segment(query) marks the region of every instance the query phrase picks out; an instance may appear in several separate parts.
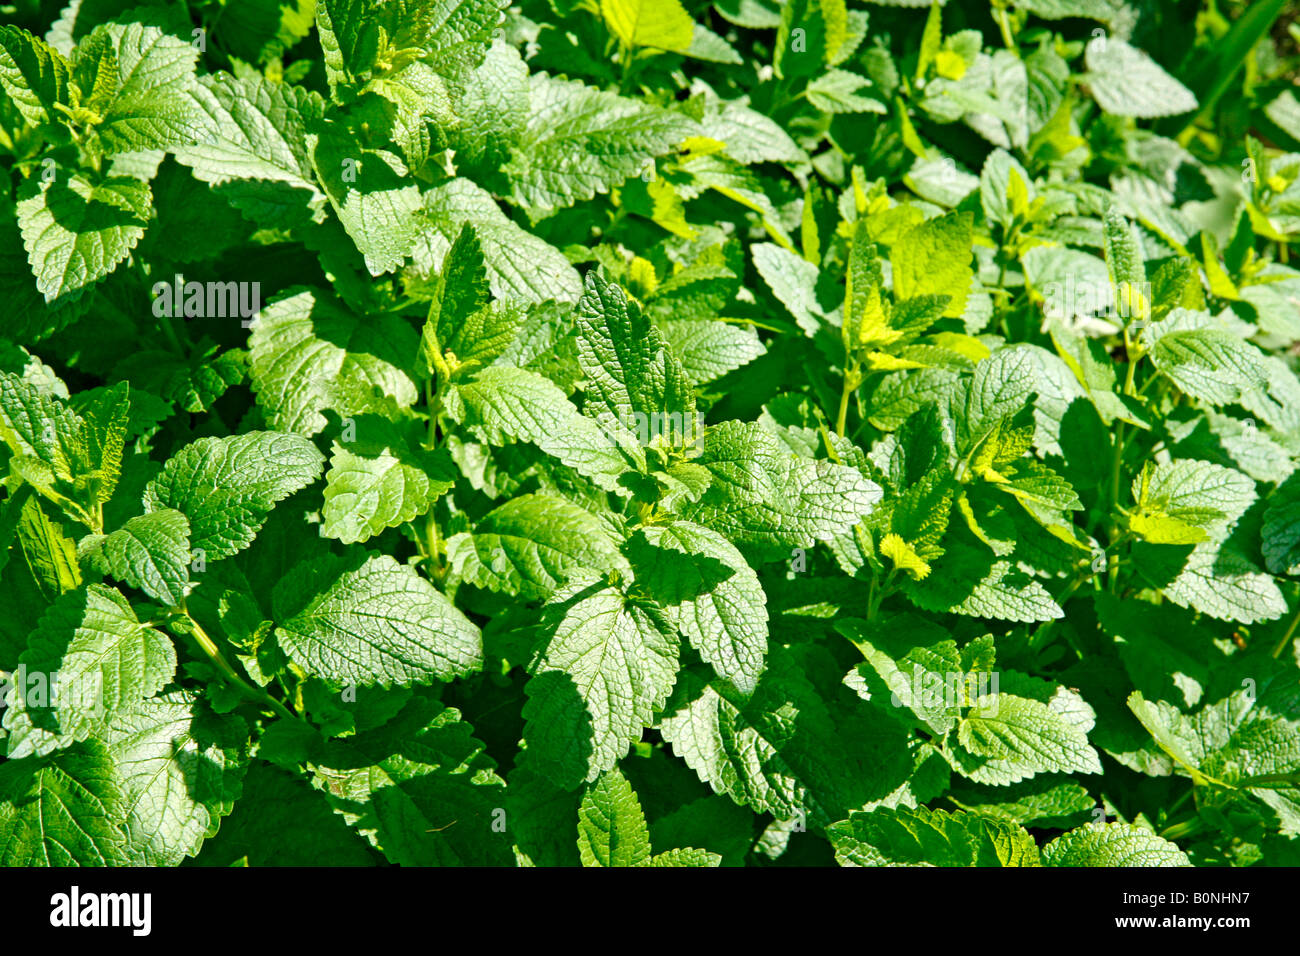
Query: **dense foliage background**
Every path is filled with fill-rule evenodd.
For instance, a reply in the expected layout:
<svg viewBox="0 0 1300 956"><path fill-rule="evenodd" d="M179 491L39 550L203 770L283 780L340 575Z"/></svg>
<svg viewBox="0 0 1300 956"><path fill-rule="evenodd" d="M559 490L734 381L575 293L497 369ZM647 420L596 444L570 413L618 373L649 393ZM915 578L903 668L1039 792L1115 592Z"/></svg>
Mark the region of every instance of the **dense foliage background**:
<svg viewBox="0 0 1300 956"><path fill-rule="evenodd" d="M1300 476L1300 272L1287 263L1300 223L1300 29L1281 0L953 0L945 6L836 0L290 0L79 0L0 7L0 468L0 666L6 678L0 792L0 860L7 864L1297 865L1300 861Z"/></svg>

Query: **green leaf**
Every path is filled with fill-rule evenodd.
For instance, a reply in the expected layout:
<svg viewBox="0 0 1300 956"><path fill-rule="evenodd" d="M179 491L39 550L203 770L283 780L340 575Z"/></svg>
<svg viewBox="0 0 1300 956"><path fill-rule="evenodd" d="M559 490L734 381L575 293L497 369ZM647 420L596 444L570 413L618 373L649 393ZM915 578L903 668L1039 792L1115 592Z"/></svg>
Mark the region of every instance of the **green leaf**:
<svg viewBox="0 0 1300 956"><path fill-rule="evenodd" d="M455 385L455 403L448 410L465 426L477 430L489 440L500 443L504 439L530 442L607 489L614 489L617 477L627 471L627 464L614 440L595 421L580 414L569 402L560 388L539 374L522 369L497 366L482 370L470 380Z"/></svg>
<svg viewBox="0 0 1300 956"><path fill-rule="evenodd" d="M15 26L0 26L0 88L11 101L25 122L33 126L53 122L60 117L55 104L69 105L71 66L59 52L41 39Z"/></svg>
<svg viewBox="0 0 1300 956"><path fill-rule="evenodd" d="M786 308L806 334L813 337L822 326L825 318L824 312L817 300L815 291L818 278L818 270L816 266L791 251L771 243L761 243L751 246L751 253L755 267L775 296Z"/></svg>
<svg viewBox="0 0 1300 956"><path fill-rule="evenodd" d="M228 438L201 438L175 453L145 491L145 506L151 513L173 508L188 517L190 546L193 551L203 550L206 561L228 557L249 546L276 502L313 482L320 474L324 458L308 440L295 435L272 432L250 432Z"/></svg>
<svg viewBox="0 0 1300 956"><path fill-rule="evenodd" d="M107 535L90 535L79 544L79 555L98 571L143 591L151 597L167 605L178 606L183 603L188 582L191 557L188 520L179 510L164 509L130 519L119 529Z"/></svg>
<svg viewBox="0 0 1300 956"><path fill-rule="evenodd" d="M650 594L672 622L716 673L747 695L753 691L762 672L768 637L766 598L757 576L737 549L719 533L683 520L661 527L644 527L628 548L638 586Z"/></svg>
<svg viewBox="0 0 1300 956"><path fill-rule="evenodd" d="M856 812L828 828L828 836L835 848L837 862L846 866L929 865L971 867L1040 866L1038 849L1029 833L1015 824L992 820L973 813L918 808L881 808L868 813Z"/></svg>
<svg viewBox="0 0 1300 956"><path fill-rule="evenodd" d="M1084 786L1074 781L1037 775L1029 781L1005 787L990 787L966 784L955 786L947 797L961 808L1000 821L1027 826L1062 828L1081 823L1097 809L1096 801Z"/></svg>
<svg viewBox="0 0 1300 956"><path fill-rule="evenodd" d="M583 866L618 867L644 866L649 864L651 847L648 827L639 801L630 784L615 766L587 786L579 809L578 846Z"/></svg>
<svg viewBox="0 0 1300 956"><path fill-rule="evenodd" d="M703 453L694 462L710 471L713 480L699 501L683 509L682 516L728 536L733 542L768 547L811 546L813 542L846 532L879 503L883 491L856 469L822 460L814 461L783 453L775 437L754 423L724 422L706 432Z"/></svg>
<svg viewBox="0 0 1300 956"><path fill-rule="evenodd" d="M660 334L635 303L629 302L621 287L610 284L593 272L586 277L584 293L577 308L578 361L588 383L584 410L607 431L619 435L620 444L629 440L675 448L693 444L701 438L702 425L696 422L694 394L679 361L667 350Z"/></svg>
<svg viewBox="0 0 1300 956"><path fill-rule="evenodd" d="M422 0L321 0L317 7L317 20L328 78L332 89L344 84L355 84L418 59L430 65L437 74L450 75L468 70L481 61L493 33L501 21L502 0L467 0L451 3Z"/></svg>
<svg viewBox="0 0 1300 956"><path fill-rule="evenodd" d="M24 681L15 681L4 716L10 758L40 756L91 736L101 736L123 711L131 710L138 701L154 695L173 678L176 668L176 651L168 637L138 620L127 600L114 588L93 584L70 592L57 599L42 616L19 660Z"/></svg>
<svg viewBox="0 0 1300 956"><path fill-rule="evenodd" d="M511 185L512 200L534 216L609 192L629 177L646 171L655 157L666 154L697 129L693 121L683 115L604 92L575 81L553 78L541 72L530 77L528 118L512 148L510 160L502 171Z"/></svg>
<svg viewBox="0 0 1300 956"><path fill-rule="evenodd" d="M1290 479L1284 483L1269 497L1262 532L1262 543L1263 553L1269 570L1277 574L1300 575L1300 480Z"/></svg>
<svg viewBox="0 0 1300 956"><path fill-rule="evenodd" d="M140 703L116 718L104 737L121 783L125 813L126 852L133 865L174 866L198 852L205 838L216 834L221 818L230 813L240 795L246 760L242 753L248 731L239 717L214 715L189 692L178 691Z"/></svg>
<svg viewBox="0 0 1300 956"><path fill-rule="evenodd" d="M480 519L471 532L454 535L447 539L447 558L455 574L478 587L536 600L549 598L561 585L582 572L607 572L628 566L618 549L619 541L606 525L590 512L556 495L526 494L511 499Z"/></svg>
<svg viewBox="0 0 1300 956"><path fill-rule="evenodd" d="M567 596L558 596L547 611L559 620L531 672L523 714L530 761L536 759L535 767L566 789L584 781L590 782L615 765L652 722L655 709L663 705L675 681L678 664L678 643L675 633L657 613L633 603L616 588L593 586Z"/></svg>
<svg viewBox="0 0 1300 956"><path fill-rule="evenodd" d="M806 92L809 103L819 110L832 114L855 113L869 113L884 114L889 110L882 100L870 95L864 95L863 91L873 86L872 81L853 72L832 68L808 84Z"/></svg>
<svg viewBox="0 0 1300 956"><path fill-rule="evenodd" d="M1235 621L1248 624L1277 618L1286 613L1287 603L1273 577L1259 569L1252 560L1230 546L1208 543L1195 546L1176 578L1163 586L1164 595L1181 607L1191 607L1218 620Z"/></svg>
<svg viewBox="0 0 1300 956"><path fill-rule="evenodd" d="M374 866L375 859L365 843L328 804L325 794L312 788L306 780L260 761L253 761L242 783L242 793L231 815L222 820L218 834L204 843L195 865L230 866L242 861L251 866Z"/></svg>
<svg viewBox="0 0 1300 956"><path fill-rule="evenodd" d="M1211 537L1219 541L1256 499L1254 482L1240 472L1204 461L1179 460L1161 464L1133 479L1132 491L1140 509L1140 516L1161 519L1171 519L1181 525L1201 530L1207 533L1191 540L1165 540L1173 529L1166 524L1137 523L1137 516L1129 520L1132 527L1153 543L1180 544L1191 543Z"/></svg>
<svg viewBox="0 0 1300 956"><path fill-rule="evenodd" d="M79 106L94 112L98 118L94 125L107 155L149 149L167 149L194 143L203 116L188 93L193 86L199 51L195 46L154 26L137 23L108 23L97 27L78 43L72 61L75 81L83 94Z"/></svg>
<svg viewBox="0 0 1300 956"><path fill-rule="evenodd" d="M483 663L479 630L412 568L398 564L392 557L355 551L347 557L330 555L308 561L294 568L274 589L276 638L290 660L312 675L346 684L390 686L426 682L432 679L448 681L476 670Z"/></svg>
<svg viewBox="0 0 1300 956"><path fill-rule="evenodd" d="M392 154L385 151L360 148L349 133L335 126L328 126L306 136L313 169L342 225L364 257L367 268L375 276L394 271L411 255L421 224L422 198L418 187L410 181L409 170Z"/></svg>
<svg viewBox="0 0 1300 956"><path fill-rule="evenodd" d="M553 298L559 301L576 301L582 291L582 282L577 272L557 249L536 235L525 230L506 216L489 193L468 179L456 178L425 192L423 216L429 227L420 235L415 248L415 263L421 273L432 274L442 269L445 256L465 224L471 224L481 244L490 287L495 297L537 303Z"/></svg>
<svg viewBox="0 0 1300 956"><path fill-rule="evenodd" d="M454 361L457 370L489 364L508 348L518 333L523 316L520 310L508 307L493 308L481 246L472 225L466 222L449 253L437 281L422 336L421 348L430 374L441 369L448 374L447 363Z"/></svg>
<svg viewBox="0 0 1300 956"><path fill-rule="evenodd" d="M680 320L676 321L661 321L656 323L670 354L679 358L683 371L696 386L704 385L759 358L767 351L755 329L725 322L702 320Z"/></svg>
<svg viewBox="0 0 1300 956"><path fill-rule="evenodd" d="M960 316L965 310L973 273L970 265L973 236L971 215L955 213L922 223L907 232L891 250L895 299L902 300L925 295L945 295L949 297L944 316Z"/></svg>
<svg viewBox="0 0 1300 956"><path fill-rule="evenodd" d="M29 179L21 186L17 218L37 288L49 302L93 284L113 272L142 238L153 209L149 184L125 177L109 177L96 184L79 174L62 174L47 182L44 178Z"/></svg>
<svg viewBox="0 0 1300 956"><path fill-rule="evenodd" d="M955 732L960 749L953 756L955 768L977 783L1002 784L1013 783L1037 773L1100 773L1102 769L1097 752L1087 743L1086 730L1091 728L1091 718L1084 727L1069 716L1040 701L1002 693L977 698Z"/></svg>
<svg viewBox="0 0 1300 956"><path fill-rule="evenodd" d="M1106 262L1112 284L1123 305L1123 290L1126 283L1132 289L1142 290L1146 278L1142 248L1139 237L1134 228L1119 212L1114 205L1107 209L1104 224L1104 246Z"/></svg>
<svg viewBox="0 0 1300 956"><path fill-rule="evenodd" d="M1300 740L1291 707L1293 689L1282 680L1274 680L1262 672L1259 680L1250 677L1230 696L1204 706L1190 715L1163 701L1148 701L1140 691L1128 697L1127 705L1161 749L1173 759L1179 771L1190 776L1197 788L1211 786L1252 796L1275 808L1279 807L1277 785L1287 786L1300 769ZM1282 829L1290 835L1300 830L1300 819L1283 810Z"/></svg>
<svg viewBox="0 0 1300 956"><path fill-rule="evenodd" d="M682 51L691 45L696 25L678 0L601 0L600 12L610 30L623 45L630 47L647 47L673 51Z"/></svg>
<svg viewBox="0 0 1300 956"><path fill-rule="evenodd" d="M1156 337L1151 350L1151 358L1156 367L1173 381L1181 391L1198 400L1217 406L1240 401L1248 393L1266 389L1267 383L1258 352L1231 332L1209 328L1161 330L1165 323L1172 323L1183 310L1175 310L1170 317L1152 328Z"/></svg>
<svg viewBox="0 0 1300 956"><path fill-rule="evenodd" d="M1171 76L1144 52L1113 36L1102 36L1089 41L1085 51L1088 86L1097 102L1106 112L1119 116L1147 118L1177 115L1197 108L1197 98L1181 83Z"/></svg>
<svg viewBox="0 0 1300 956"><path fill-rule="evenodd" d="M844 0L793 0L781 7L781 19L775 43L775 70L778 77L804 77L816 74L826 65L837 62L839 51L848 39L849 15Z"/></svg>
<svg viewBox="0 0 1300 956"><path fill-rule="evenodd" d="M330 295L316 290L295 288L265 308L254 322L250 339L250 380L272 428L309 436L320 432L328 422L322 412L328 408L346 417L367 412L387 413L394 403L407 408L415 402L418 390L407 369L417 354L418 337L406 321L392 314L363 318L355 315Z"/></svg>
<svg viewBox="0 0 1300 956"><path fill-rule="evenodd" d="M259 77L234 77L220 73L203 77L189 91L201 111L202 138L175 151L177 160L192 169L195 178L216 188L217 192L255 221L277 222L301 209L312 219L322 219L325 195L316 184L306 137L308 128L322 118L325 105L319 94L288 84L274 83Z"/></svg>
<svg viewBox="0 0 1300 956"><path fill-rule="evenodd" d="M112 761L103 744L92 742L59 752L46 760L8 760L0 770L0 864L9 867L50 866L105 866L128 864L124 835L118 824L124 814L125 798Z"/></svg>
<svg viewBox="0 0 1300 956"><path fill-rule="evenodd" d="M327 792L338 813L355 827L394 864L406 866L503 866L515 862L504 829L506 788L483 744L459 711L418 695L393 719L383 726L329 743L313 765L317 785Z"/></svg>
<svg viewBox="0 0 1300 956"><path fill-rule="evenodd" d="M400 526L427 512L435 501L454 486L458 473L446 451L429 452L423 449L410 427L404 428L379 416L367 415L354 422L355 439L334 442L324 492L322 534L348 544L365 541L387 528Z"/></svg>
<svg viewBox="0 0 1300 956"><path fill-rule="evenodd" d="M1042 857L1044 866L1069 867L1159 867L1192 865L1188 858L1175 844L1160 837L1151 831L1132 824L1116 823L1090 823L1062 835L1042 848Z"/></svg>

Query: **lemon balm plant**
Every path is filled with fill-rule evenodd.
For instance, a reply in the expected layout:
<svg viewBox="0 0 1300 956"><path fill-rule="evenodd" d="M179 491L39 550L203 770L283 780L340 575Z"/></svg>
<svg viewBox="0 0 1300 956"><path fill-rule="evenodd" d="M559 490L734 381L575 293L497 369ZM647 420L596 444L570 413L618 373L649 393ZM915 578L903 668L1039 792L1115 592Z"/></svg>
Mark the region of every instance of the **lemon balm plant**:
<svg viewBox="0 0 1300 956"><path fill-rule="evenodd" d="M1284 3L1131 4L1118 0L1016 0L994 3L696 0L343 0L34 4L20 1L0 24L0 440L1 861L9 865L1292 865L1300 861L1300 477L1300 280L1288 246L1300 227L1300 114L1294 10Z"/></svg>

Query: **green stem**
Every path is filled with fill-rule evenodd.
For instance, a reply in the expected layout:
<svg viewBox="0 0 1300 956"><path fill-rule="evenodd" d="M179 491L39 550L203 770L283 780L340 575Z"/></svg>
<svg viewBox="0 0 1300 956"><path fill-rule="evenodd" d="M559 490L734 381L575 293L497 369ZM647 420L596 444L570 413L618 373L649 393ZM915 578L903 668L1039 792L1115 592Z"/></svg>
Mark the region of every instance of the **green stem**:
<svg viewBox="0 0 1300 956"><path fill-rule="evenodd" d="M998 4L996 8L996 17L1003 42L1005 47L1019 58L1020 54L1010 25L1008 12L1005 6Z"/></svg>
<svg viewBox="0 0 1300 956"><path fill-rule="evenodd" d="M849 369L845 371L840 402L836 422L836 432L839 437L844 437L846 432L848 408L851 396L861 384L860 367L857 362L853 362Z"/></svg>
<svg viewBox="0 0 1300 956"><path fill-rule="evenodd" d="M1296 613L1293 617L1284 635L1272 652L1271 656L1275 659L1279 658L1294 636L1300 623L1300 606L1298 606Z"/></svg>
<svg viewBox="0 0 1300 956"><path fill-rule="evenodd" d="M186 611L182 610L189 623L191 635L212 664L218 669L226 680L237 688L249 699L268 706L280 716L289 719L297 719L295 715L282 703L263 690L248 683L234 668L226 658L217 644L206 633L198 622Z"/></svg>
<svg viewBox="0 0 1300 956"><path fill-rule="evenodd" d="M1193 818L1170 826L1161 831L1159 835L1166 839L1173 840L1184 838L1194 833L1204 825L1199 818Z"/></svg>
<svg viewBox="0 0 1300 956"><path fill-rule="evenodd" d="M436 583L440 584L445 576L445 569L442 557L444 549L440 530L434 510L432 508L426 517L425 538L425 544L428 554L428 567L430 578Z"/></svg>

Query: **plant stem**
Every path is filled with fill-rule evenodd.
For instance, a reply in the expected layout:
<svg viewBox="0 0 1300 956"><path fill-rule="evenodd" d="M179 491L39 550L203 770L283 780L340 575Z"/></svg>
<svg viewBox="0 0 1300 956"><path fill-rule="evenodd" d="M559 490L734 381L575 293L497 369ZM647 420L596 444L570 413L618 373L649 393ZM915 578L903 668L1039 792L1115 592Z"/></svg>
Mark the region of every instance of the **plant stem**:
<svg viewBox="0 0 1300 956"><path fill-rule="evenodd" d="M1284 635L1271 654L1274 659L1278 659L1281 655L1294 636L1300 623L1300 606L1298 606L1296 613L1293 617Z"/></svg>
<svg viewBox="0 0 1300 956"><path fill-rule="evenodd" d="M836 423L836 432L839 437L844 437L846 432L848 407L851 396L861 384L860 367L857 362L853 362L849 369L845 371L841 396Z"/></svg>
<svg viewBox="0 0 1300 956"><path fill-rule="evenodd" d="M1012 53L1019 57L1019 51L1010 27L1007 10L1003 7L998 9L998 23L1004 45Z"/></svg>
<svg viewBox="0 0 1300 956"><path fill-rule="evenodd" d="M206 633L201 626L188 612L182 609L190 625L191 634L205 655L230 683L236 687L250 699L268 706L280 716L290 719L297 719L295 715L282 703L263 690L255 687L242 678L225 657L218 645Z"/></svg>
<svg viewBox="0 0 1300 956"><path fill-rule="evenodd" d="M444 549L440 529L436 518L435 511L431 508L426 518L425 537L429 565L428 569L430 578L438 585L442 582L445 572L442 556Z"/></svg>

